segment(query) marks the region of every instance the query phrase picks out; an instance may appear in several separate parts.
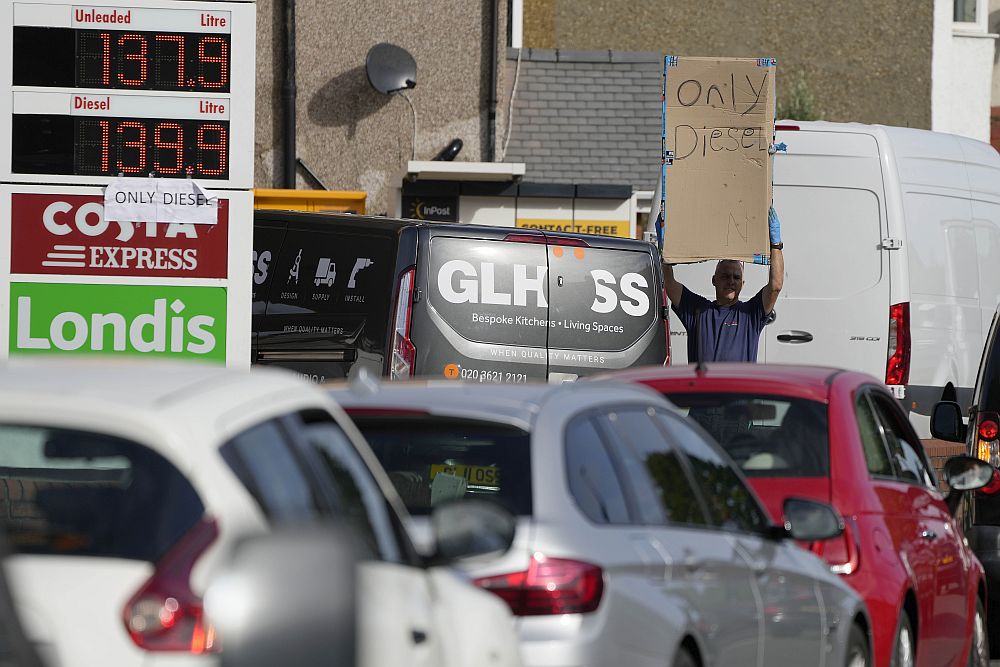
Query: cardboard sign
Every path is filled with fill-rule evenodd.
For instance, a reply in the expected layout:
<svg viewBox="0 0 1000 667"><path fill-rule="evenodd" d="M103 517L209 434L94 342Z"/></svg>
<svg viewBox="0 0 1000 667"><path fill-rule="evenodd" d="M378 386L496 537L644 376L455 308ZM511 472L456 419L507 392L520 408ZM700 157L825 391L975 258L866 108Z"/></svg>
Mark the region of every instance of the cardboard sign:
<svg viewBox="0 0 1000 667"><path fill-rule="evenodd" d="M769 150L774 134L775 96L775 63L773 59L692 58L667 56L665 68L665 130L664 147L667 152L663 257L669 263L687 263L710 259L736 259L753 262L756 256L769 256L768 214L772 188L772 162Z"/></svg>
<svg viewBox="0 0 1000 667"><path fill-rule="evenodd" d="M106 219L103 201L100 196L57 194L13 193L11 200L11 244L16 249L11 258L11 269L13 273L36 274L207 278L225 278L227 274L228 200L220 197L216 224L112 222Z"/></svg>

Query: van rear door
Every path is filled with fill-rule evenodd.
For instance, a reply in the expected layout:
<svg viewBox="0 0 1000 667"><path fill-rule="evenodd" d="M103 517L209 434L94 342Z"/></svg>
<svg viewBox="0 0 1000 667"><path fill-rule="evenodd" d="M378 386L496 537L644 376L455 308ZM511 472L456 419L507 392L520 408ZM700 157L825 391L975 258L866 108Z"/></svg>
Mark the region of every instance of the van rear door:
<svg viewBox="0 0 1000 667"><path fill-rule="evenodd" d="M416 284L419 290L426 289L426 299L417 292L412 313L410 338L416 350L415 374L485 382L522 382L545 379L547 375L547 342L550 323L548 269L544 234L531 230L506 230L469 225L463 228L448 226L423 227L420 232L420 259L417 264Z"/></svg>
<svg viewBox="0 0 1000 667"><path fill-rule="evenodd" d="M547 234L549 271L550 317L552 324L549 337L549 374L551 379L569 379L610 369L618 369L641 364L662 364L666 356L666 337L662 314L662 275L654 247L644 242L596 236L574 237Z"/></svg>
<svg viewBox="0 0 1000 667"><path fill-rule="evenodd" d="M258 335L256 363L278 365L295 370L317 381L346 377L356 363L366 366L372 374L379 375L383 368L392 278L396 263L396 237L399 226L373 219L280 211L266 211L257 213L259 229L263 220L278 219L283 220L286 230L279 254L271 263L271 287L264 317L254 323Z"/></svg>
<svg viewBox="0 0 1000 667"><path fill-rule="evenodd" d="M776 306L776 320L765 328L763 362L816 363L863 371L883 378L886 364L889 309L889 252L881 247L887 229L879 146L874 136L861 133L807 131L778 132L777 141L787 144L787 154L779 153L774 159L774 205L780 217L786 273L785 283Z"/></svg>

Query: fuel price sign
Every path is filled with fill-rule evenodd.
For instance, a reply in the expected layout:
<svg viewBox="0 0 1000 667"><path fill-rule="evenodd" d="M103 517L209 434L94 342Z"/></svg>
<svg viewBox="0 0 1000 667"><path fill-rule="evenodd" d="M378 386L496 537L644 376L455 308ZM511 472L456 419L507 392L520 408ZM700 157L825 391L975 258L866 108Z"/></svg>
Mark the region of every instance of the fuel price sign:
<svg viewBox="0 0 1000 667"><path fill-rule="evenodd" d="M216 187L252 188L253 98L249 95L233 95L233 91L254 90L254 7L248 2L182 2L178 0L139 0L102 5L59 4L48 0L16 0L0 19L8 22L0 69L8 107L0 120L0 136L11 150L0 165L1 180L19 182L100 183L121 175L151 175L164 178L193 178L213 181Z"/></svg>

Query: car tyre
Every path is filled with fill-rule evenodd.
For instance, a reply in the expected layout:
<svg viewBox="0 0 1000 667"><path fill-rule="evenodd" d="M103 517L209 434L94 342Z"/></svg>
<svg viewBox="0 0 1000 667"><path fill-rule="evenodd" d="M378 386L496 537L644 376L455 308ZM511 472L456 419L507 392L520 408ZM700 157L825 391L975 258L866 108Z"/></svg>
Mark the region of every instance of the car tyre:
<svg viewBox="0 0 1000 667"><path fill-rule="evenodd" d="M867 636L864 630L858 625L854 624L851 628L848 638L846 654L846 667L869 667L871 664L871 656Z"/></svg>
<svg viewBox="0 0 1000 667"><path fill-rule="evenodd" d="M688 650L682 647L678 651L673 663L673 667L698 667L698 663Z"/></svg>
<svg viewBox="0 0 1000 667"><path fill-rule="evenodd" d="M890 667L914 667L915 663L915 654L916 640L909 617L904 610L901 614L897 626Z"/></svg>
<svg viewBox="0 0 1000 667"><path fill-rule="evenodd" d="M977 598L975 615L973 621L972 635L971 640L968 663L968 667L989 667L990 661L990 647L985 610L982 601Z"/></svg>

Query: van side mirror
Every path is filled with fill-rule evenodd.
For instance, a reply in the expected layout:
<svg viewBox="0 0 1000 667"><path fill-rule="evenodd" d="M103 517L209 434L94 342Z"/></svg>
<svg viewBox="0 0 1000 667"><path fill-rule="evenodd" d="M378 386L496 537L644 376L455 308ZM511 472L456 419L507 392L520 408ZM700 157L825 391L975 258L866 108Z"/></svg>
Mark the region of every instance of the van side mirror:
<svg viewBox="0 0 1000 667"><path fill-rule="evenodd" d="M808 499L791 497L785 500L783 505L784 523L785 530L792 539L803 541L820 541L839 536L844 530L844 523L842 519L832 507L827 504Z"/></svg>
<svg viewBox="0 0 1000 667"><path fill-rule="evenodd" d="M513 541L516 525L516 518L501 506L493 502L475 499L461 499L436 506L430 516L435 545L433 556L429 560L430 564L437 565L445 564L464 558L488 554L499 554L507 551Z"/></svg>
<svg viewBox="0 0 1000 667"><path fill-rule="evenodd" d="M955 442L964 442L967 428L963 421L961 408L956 402L948 401L942 401L935 404L931 418L931 435L938 439Z"/></svg>

